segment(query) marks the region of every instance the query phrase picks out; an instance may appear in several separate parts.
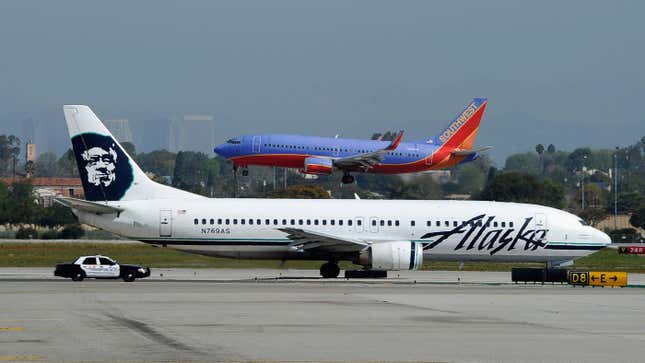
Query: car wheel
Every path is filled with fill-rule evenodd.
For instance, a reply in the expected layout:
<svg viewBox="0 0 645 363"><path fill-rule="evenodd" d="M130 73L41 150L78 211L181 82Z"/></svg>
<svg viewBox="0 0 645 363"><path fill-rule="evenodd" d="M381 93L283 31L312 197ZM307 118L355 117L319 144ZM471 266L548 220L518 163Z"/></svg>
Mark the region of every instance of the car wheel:
<svg viewBox="0 0 645 363"><path fill-rule="evenodd" d="M82 272L77 272L72 276L72 280L75 281L82 281L84 278L84 276Z"/></svg>
<svg viewBox="0 0 645 363"><path fill-rule="evenodd" d="M135 281L135 277L133 273L126 273L125 275L124 273L123 280L126 282L131 282Z"/></svg>

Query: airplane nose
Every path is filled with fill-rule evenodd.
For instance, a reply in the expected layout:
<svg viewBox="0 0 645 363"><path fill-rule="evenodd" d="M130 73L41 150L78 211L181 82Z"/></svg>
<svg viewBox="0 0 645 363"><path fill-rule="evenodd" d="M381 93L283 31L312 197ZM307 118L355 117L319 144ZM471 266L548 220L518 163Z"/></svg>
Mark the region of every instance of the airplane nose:
<svg viewBox="0 0 645 363"><path fill-rule="evenodd" d="M601 231L596 229L595 232L595 239L600 243L601 243L606 246L611 244L612 242L611 237L607 234Z"/></svg>
<svg viewBox="0 0 645 363"><path fill-rule="evenodd" d="M225 157L224 153L225 145L219 145L214 148L214 152L219 155Z"/></svg>

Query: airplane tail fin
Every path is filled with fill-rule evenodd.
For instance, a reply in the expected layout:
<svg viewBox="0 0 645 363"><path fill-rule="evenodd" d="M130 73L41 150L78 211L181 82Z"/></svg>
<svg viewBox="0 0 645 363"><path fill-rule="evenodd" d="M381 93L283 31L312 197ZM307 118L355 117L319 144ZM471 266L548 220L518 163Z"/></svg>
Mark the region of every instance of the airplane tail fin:
<svg viewBox="0 0 645 363"><path fill-rule="evenodd" d="M178 197L200 197L200 196L157 183L148 178L145 174L88 106L80 105L64 105L64 113L86 199L90 201L114 201L141 200L157 198L162 199L168 199Z"/></svg>
<svg viewBox="0 0 645 363"><path fill-rule="evenodd" d="M426 143L440 146L444 145L452 148L463 149L471 149L473 145L478 132L479 126L484 112L487 105L487 98L474 98L464 109L461 113L459 113L443 131L437 135L427 140Z"/></svg>

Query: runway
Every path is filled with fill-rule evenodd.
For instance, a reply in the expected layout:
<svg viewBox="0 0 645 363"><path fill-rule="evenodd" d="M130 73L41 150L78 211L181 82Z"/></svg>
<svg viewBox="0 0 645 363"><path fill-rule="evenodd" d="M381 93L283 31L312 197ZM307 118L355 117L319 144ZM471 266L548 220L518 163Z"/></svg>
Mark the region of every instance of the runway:
<svg viewBox="0 0 645 363"><path fill-rule="evenodd" d="M63 280L5 279L0 285L0 360L111 361L119 360L154 361L178 360L189 361L419 361L496 362L583 361L587 362L641 361L645 341L645 288L610 289L574 288L556 285L437 284L345 281L253 280L227 281L143 280L133 283L87 280L79 283Z"/></svg>

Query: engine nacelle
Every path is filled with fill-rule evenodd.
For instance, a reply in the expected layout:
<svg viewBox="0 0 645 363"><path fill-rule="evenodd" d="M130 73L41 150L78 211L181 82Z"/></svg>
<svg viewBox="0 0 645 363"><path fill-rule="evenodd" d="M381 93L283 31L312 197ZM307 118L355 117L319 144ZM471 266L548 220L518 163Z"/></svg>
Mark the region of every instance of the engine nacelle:
<svg viewBox="0 0 645 363"><path fill-rule="evenodd" d="M359 257L359 263L368 269L375 270L395 271L398 270L416 270L422 267L423 261L423 247L421 242L400 241L388 242L375 243L361 253Z"/></svg>
<svg viewBox="0 0 645 363"><path fill-rule="evenodd" d="M315 157L309 157L304 160L304 168L300 171L306 174L327 175L331 174L333 171L333 163L331 159Z"/></svg>

